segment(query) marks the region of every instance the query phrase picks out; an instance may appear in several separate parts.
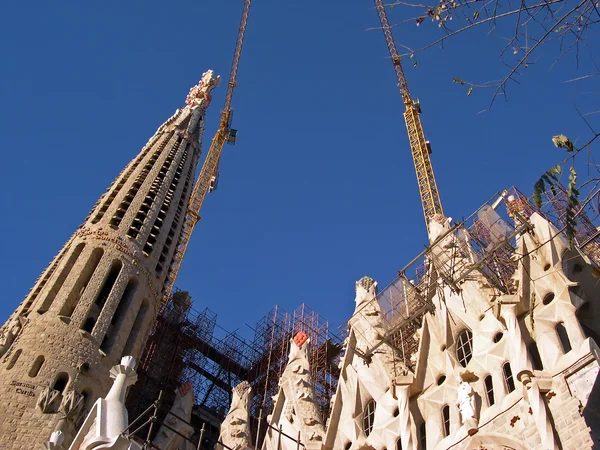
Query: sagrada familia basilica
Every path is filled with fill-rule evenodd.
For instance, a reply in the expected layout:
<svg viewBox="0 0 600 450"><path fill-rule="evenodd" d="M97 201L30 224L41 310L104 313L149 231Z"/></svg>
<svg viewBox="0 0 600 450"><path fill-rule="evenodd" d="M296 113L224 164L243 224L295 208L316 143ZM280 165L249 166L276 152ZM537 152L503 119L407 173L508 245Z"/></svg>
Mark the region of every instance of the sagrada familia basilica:
<svg viewBox="0 0 600 450"><path fill-rule="evenodd" d="M28 295L0 330L0 448L8 450L97 450L101 449L214 450L579 450L595 448L600 439L600 389L596 389L600 364L600 234L582 209L574 239L564 233L565 196L560 187L546 194L546 208L538 208L514 187L498 194L467 219L457 224L440 214L432 216L428 226L430 245L399 271L396 279L382 290L370 276L357 280L354 310L337 347L329 336L324 342L303 321L286 330L279 342L284 353L280 365L274 365L273 346L248 364L207 340L196 338L193 345L181 344L179 354L170 346L206 329L206 324L175 319L175 312L190 310L188 295L177 291L166 306L161 300L182 238L200 152L205 113L219 79L209 70L191 91L184 106L167 119L99 199L89 215L34 284ZM227 394L228 411L202 405L192 372L212 382L203 399L220 389ZM134 403L129 399L152 386L151 370L162 384L155 399ZM160 338L160 329L174 330L172 339ZM206 356L202 363L190 357L195 351ZM156 363L158 354L167 355L168 364ZM327 373L314 369L319 363L327 365ZM314 356L329 344L323 359ZM215 373L208 364L220 362Z"/></svg>

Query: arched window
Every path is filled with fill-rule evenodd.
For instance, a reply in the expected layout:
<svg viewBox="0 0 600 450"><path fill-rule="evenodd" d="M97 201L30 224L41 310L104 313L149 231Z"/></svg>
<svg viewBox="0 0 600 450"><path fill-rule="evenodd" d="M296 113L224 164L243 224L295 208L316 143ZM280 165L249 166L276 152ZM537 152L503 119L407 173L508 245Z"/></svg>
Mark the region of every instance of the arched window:
<svg viewBox="0 0 600 450"><path fill-rule="evenodd" d="M484 382L485 384L486 396L488 403L489 407L490 406L494 405L495 402L493 388L493 380L491 375L487 375L489 376L486 376Z"/></svg>
<svg viewBox="0 0 600 450"><path fill-rule="evenodd" d="M471 359L472 355L472 335L471 331L467 330L463 330L459 335L457 341L457 356L460 364L465 368Z"/></svg>
<svg viewBox="0 0 600 450"><path fill-rule="evenodd" d="M419 436L420 450L426 450L426 426L425 422L422 422L419 426Z"/></svg>
<svg viewBox="0 0 600 450"><path fill-rule="evenodd" d="M532 364L534 369L537 370L543 370L543 363L536 343L532 341L527 347L532 360Z"/></svg>
<svg viewBox="0 0 600 450"><path fill-rule="evenodd" d="M448 405L445 405L442 410L443 426L444 437L449 436L450 434L450 409Z"/></svg>
<svg viewBox="0 0 600 450"><path fill-rule="evenodd" d="M367 404L363 414L363 429L366 436L369 436L373 428L376 405L375 400L370 400Z"/></svg>
<svg viewBox="0 0 600 450"><path fill-rule="evenodd" d="M511 368L509 362L506 362L503 366L503 372L506 385L507 389L509 393L513 392L515 390L515 386Z"/></svg>
<svg viewBox="0 0 600 450"><path fill-rule="evenodd" d="M563 323L561 321L556 327L556 331L558 335L561 345L565 354L571 351L572 349L569 337L566 328L565 328Z"/></svg>
<svg viewBox="0 0 600 450"><path fill-rule="evenodd" d="M32 378L37 376L45 360L44 356L42 355L41 355L36 358L28 374Z"/></svg>
<svg viewBox="0 0 600 450"><path fill-rule="evenodd" d="M68 384L69 380L69 376L68 374L63 372L63 373L58 374L58 375L55 382L53 386L53 389L58 391L62 394Z"/></svg>
<svg viewBox="0 0 600 450"><path fill-rule="evenodd" d="M13 368L22 352L22 349L19 349L15 351L15 352L12 356L6 368L6 370L9 370Z"/></svg>

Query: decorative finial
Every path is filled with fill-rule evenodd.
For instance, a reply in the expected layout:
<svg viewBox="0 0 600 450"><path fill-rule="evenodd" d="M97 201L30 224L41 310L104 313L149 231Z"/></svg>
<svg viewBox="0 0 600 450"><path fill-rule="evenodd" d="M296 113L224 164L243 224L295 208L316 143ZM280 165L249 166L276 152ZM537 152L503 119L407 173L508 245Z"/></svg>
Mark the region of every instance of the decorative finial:
<svg viewBox="0 0 600 450"><path fill-rule="evenodd" d="M204 109L209 105L212 98L210 92L220 83L220 76L215 76L213 69L204 73L198 84L190 89L189 93L186 99L186 104L192 108L202 105Z"/></svg>
<svg viewBox="0 0 600 450"><path fill-rule="evenodd" d="M369 291L374 284L375 280L368 276L363 276L356 284L362 286L365 290Z"/></svg>

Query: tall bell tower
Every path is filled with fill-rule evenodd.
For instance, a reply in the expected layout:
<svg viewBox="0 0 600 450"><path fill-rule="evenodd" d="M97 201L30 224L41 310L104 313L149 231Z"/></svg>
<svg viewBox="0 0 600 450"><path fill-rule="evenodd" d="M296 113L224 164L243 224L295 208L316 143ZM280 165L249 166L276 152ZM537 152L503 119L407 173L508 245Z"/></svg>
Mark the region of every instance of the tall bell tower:
<svg viewBox="0 0 600 450"><path fill-rule="evenodd" d="M25 299L0 330L0 433L3 449L41 449L53 430L61 430L66 434L65 446L72 439L86 409L109 391L106 374L125 355L139 357L160 305L162 291L181 233L199 159L205 112L211 100L210 93L220 80L209 70L190 92L183 107L161 125L141 151L124 169L98 201L87 218L38 279Z"/></svg>

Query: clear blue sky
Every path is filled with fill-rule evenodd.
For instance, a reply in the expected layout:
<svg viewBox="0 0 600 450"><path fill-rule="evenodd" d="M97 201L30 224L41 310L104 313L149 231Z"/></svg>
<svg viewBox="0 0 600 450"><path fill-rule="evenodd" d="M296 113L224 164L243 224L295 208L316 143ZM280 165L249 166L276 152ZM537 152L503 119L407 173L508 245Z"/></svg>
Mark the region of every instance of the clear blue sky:
<svg viewBox="0 0 600 450"><path fill-rule="evenodd" d="M218 314L220 324L229 329L246 329L276 304L290 311L304 301L337 327L353 312L354 282L364 275L375 277L382 288L394 278L396 271L425 247L426 233L402 114L403 108L381 32L364 30L379 25L371 1L307 0L300 2L254 0L234 103L238 143L224 152L219 189L207 199L181 271L178 286L191 291L197 310L207 306ZM33 282L88 213L101 193L167 117L182 104L189 89L209 67L227 78L242 1L220 0L166 3L152 0L125 2L7 2L0 17L0 48L3 63L0 72L0 133L3 154L0 199L2 205L0 271L3 281L0 321L4 321L26 295ZM589 66L577 70L571 57L550 72L550 55L530 67L521 85L511 86L509 102L499 101L490 113L476 114L489 104L490 92L477 92L467 99L464 90L451 82L453 76L481 80L493 78L501 67L484 34L467 36L419 57L419 68L405 67L411 90L422 101L425 132L433 147L433 162L446 213L456 219L468 215L496 192L515 184L528 194L539 175L563 156L551 143L551 135L562 133L582 141L589 133L574 111L573 102L588 111L598 104L598 78L573 85L561 81L588 73ZM205 137L205 148L214 133L224 92L223 85L215 93ZM396 36L398 42L422 41L428 28L408 27Z"/></svg>

